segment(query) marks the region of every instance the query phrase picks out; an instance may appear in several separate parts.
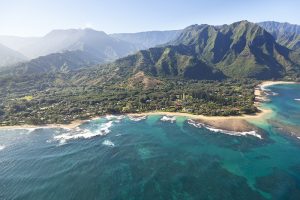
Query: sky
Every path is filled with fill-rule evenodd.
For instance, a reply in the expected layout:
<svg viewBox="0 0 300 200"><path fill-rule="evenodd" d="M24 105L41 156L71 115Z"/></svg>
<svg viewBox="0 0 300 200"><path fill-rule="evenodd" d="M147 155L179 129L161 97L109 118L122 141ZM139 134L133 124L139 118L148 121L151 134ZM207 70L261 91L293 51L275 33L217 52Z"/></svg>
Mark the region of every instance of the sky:
<svg viewBox="0 0 300 200"><path fill-rule="evenodd" d="M269 20L296 24L300 24L300 0L194 0L0 0L0 35L29 36L42 36L54 29L85 28L91 28L104 31L107 33L136 32L155 30L170 30L181 29L192 24L208 24L215 25L228 24L242 20L247 20L252 22L269 21Z"/></svg>

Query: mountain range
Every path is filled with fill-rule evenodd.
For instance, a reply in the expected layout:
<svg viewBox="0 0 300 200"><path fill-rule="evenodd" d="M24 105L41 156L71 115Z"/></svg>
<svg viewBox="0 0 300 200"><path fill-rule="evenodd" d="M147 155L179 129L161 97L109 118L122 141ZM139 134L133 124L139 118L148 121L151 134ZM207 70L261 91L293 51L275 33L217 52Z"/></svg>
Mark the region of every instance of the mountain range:
<svg viewBox="0 0 300 200"><path fill-rule="evenodd" d="M138 73L141 71L150 76L159 77L176 77L188 79L220 79L228 77L233 78L246 78L265 79L280 78L288 76L293 77L299 74L300 70L300 54L277 43L273 36L264 29L258 25L247 21L242 21L227 25L218 26L202 25L193 25L186 28L182 31L178 38L170 42L165 46L152 48L140 51L135 54L118 60L109 65L118 68L125 68L133 74Z"/></svg>
<svg viewBox="0 0 300 200"><path fill-rule="evenodd" d="M30 38L28 39L24 38L12 37L8 38L6 37L0 37L0 44L2 40L7 45L11 45L9 47L18 51L27 57L33 59L42 56L44 56L55 53L62 53L66 51L84 51L88 53L96 55L100 58L113 59L128 54L128 52L136 50L135 49L134 45L110 37L105 33L101 31L97 31L90 29L70 29L66 30L54 30L49 33L43 37L34 39ZM15 45L15 44L19 42L19 45Z"/></svg>
<svg viewBox="0 0 300 200"><path fill-rule="evenodd" d="M19 50L25 56L32 59L28 62L21 63L13 67L14 70L29 71L31 72L35 70L38 72L54 71L67 68L75 69L79 66L85 66L108 62L127 55L136 51L136 46L127 42L112 38L102 31L97 31L90 29L70 29L68 30L55 30L43 37L35 40L34 42L27 42L28 45L22 45Z"/></svg>
<svg viewBox="0 0 300 200"><path fill-rule="evenodd" d="M19 65L13 67L13 70L22 69L18 71L27 71L24 69L29 69L30 72L35 69L40 72L43 71L47 71L46 68L50 68L55 71L64 68L76 69L80 66L88 66L108 62L135 52L141 49L144 49L165 43L175 38L178 31L159 31L142 33L124 34L115 34L109 35L101 31L96 31L92 29L70 29L66 30L54 30L43 37L39 38L26 38L7 36L0 36L0 43L6 44L11 48L30 59L30 61L18 64ZM5 55L8 61L4 63L6 66L16 64L15 60L10 59L13 55L9 56Z"/></svg>
<svg viewBox="0 0 300 200"><path fill-rule="evenodd" d="M65 73L82 68L92 70L107 68L116 72L120 71L132 74L143 72L146 76L197 79L249 78L262 79L280 78L289 77L294 78L299 76L300 54L297 48L297 41L299 30L299 26L272 22L265 22L257 24L246 21L242 21L227 25L217 26L205 25L193 25L181 30L144 32L140 33L114 34L109 35L103 32L90 29L55 30L41 38L32 38L16 46L12 39L5 44L10 44L28 57L33 59L28 62L2 68L2 74L15 74L19 75L37 73L61 72ZM289 34L293 35L288 42L282 38ZM95 64L110 63L105 65L95 66ZM0 42L6 38L0 37Z"/></svg>

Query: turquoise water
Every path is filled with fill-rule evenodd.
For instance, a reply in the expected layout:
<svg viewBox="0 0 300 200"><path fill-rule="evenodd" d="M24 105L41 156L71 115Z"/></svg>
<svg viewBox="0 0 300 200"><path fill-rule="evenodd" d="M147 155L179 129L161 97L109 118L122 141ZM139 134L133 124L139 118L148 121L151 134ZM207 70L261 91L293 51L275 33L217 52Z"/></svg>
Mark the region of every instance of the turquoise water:
<svg viewBox="0 0 300 200"><path fill-rule="evenodd" d="M260 134L262 139L254 135L236 136L210 130L205 127L194 126L185 117L167 118L160 116L151 116L135 120L123 116L102 118L91 121L74 130L54 129L1 130L0 137L0 199L102 199L199 199L239 199L300 199L300 138L286 134L290 131L296 133L300 130L300 101L294 100L300 97L300 85L277 85L270 88L279 95L270 96L271 102L264 105L275 110L276 114L267 121L252 122L261 128Z"/></svg>

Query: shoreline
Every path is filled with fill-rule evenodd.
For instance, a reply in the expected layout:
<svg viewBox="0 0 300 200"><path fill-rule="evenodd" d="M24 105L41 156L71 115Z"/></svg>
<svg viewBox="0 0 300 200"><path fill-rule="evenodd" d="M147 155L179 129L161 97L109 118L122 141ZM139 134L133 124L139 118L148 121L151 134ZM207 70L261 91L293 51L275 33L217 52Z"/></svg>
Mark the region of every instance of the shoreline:
<svg viewBox="0 0 300 200"><path fill-rule="evenodd" d="M262 108L260 104L267 100L265 91L265 87L273 85L282 84L297 84L297 82L279 81L264 81L255 87L254 92L255 96L255 100L254 105L258 108L260 112L252 115L230 116L210 116L190 114L191 113L175 112L154 111L139 113L134 113L124 114L124 115L132 117L148 116L155 115L173 116L186 117L204 124L218 128L223 130L232 131L244 132L245 131L252 131L256 127L249 123L252 121L265 119L272 114L273 110ZM0 130L25 129L48 128L54 128L73 129L91 120L99 119L101 116L98 117L94 117L88 120L75 120L68 124L57 124L35 125L27 125L5 126L0 126Z"/></svg>
<svg viewBox="0 0 300 200"><path fill-rule="evenodd" d="M262 83L257 86L259 86L265 88L263 87L273 86L271 85L286 84L299 84L299 82L291 81L263 81Z"/></svg>
<svg viewBox="0 0 300 200"><path fill-rule="evenodd" d="M258 108L259 112L252 115L228 116L213 116L197 115L188 113L174 112L154 111L150 112L138 113L128 114L128 116L136 117L143 116L159 115L172 116L179 116L188 118L207 125L211 126L215 128L224 130L229 131L242 132L246 132L250 131L257 130L257 127L251 123L257 121L266 120L272 115L273 111L270 109L262 108L261 104L267 101L267 95L265 91L267 86L282 84L298 84L298 82L278 81L264 81L255 87L254 91L255 97L254 105Z"/></svg>
<svg viewBox="0 0 300 200"><path fill-rule="evenodd" d="M259 108L260 112L256 114L252 115L230 116L214 116L196 115L187 113L173 112L169 112L157 111L141 113L131 114L127 115L132 117L149 116L158 115L169 116L182 117L186 117L197 122L214 127L215 128L224 130L228 131L241 132L246 132L256 130L258 129L253 125L248 122L262 119L266 117L273 112L271 111L273 110Z"/></svg>

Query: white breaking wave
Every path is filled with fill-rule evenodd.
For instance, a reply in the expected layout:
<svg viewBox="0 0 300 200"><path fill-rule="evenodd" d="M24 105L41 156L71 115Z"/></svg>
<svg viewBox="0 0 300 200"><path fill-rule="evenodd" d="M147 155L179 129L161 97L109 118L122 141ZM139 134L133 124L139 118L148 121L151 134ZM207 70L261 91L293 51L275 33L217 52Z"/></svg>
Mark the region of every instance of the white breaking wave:
<svg viewBox="0 0 300 200"><path fill-rule="evenodd" d="M234 136L242 136L251 135L256 137L260 139L263 139L261 135L257 134L256 131L249 131L241 132L231 131L220 129L215 128L204 124L202 123L196 122L190 119L188 120L188 124L192 125L198 128L204 127L205 128L213 132L221 133Z"/></svg>
<svg viewBox="0 0 300 200"><path fill-rule="evenodd" d="M120 120L125 118L125 116L123 115L106 115L105 119L106 118L108 120Z"/></svg>
<svg viewBox="0 0 300 200"><path fill-rule="evenodd" d="M7 146L1 145L0 146L0 151L5 149L6 147Z"/></svg>
<svg viewBox="0 0 300 200"><path fill-rule="evenodd" d="M222 133L235 136L242 136L251 135L256 137L260 139L263 139L261 135L257 134L256 131L249 131L241 132L231 131L219 129L214 128L207 126L205 128L211 131L216 132Z"/></svg>
<svg viewBox="0 0 300 200"><path fill-rule="evenodd" d="M109 133L110 132L109 128L113 125L113 121L110 121L106 123L101 125L100 132L104 134L101 135L105 135Z"/></svg>
<svg viewBox="0 0 300 200"><path fill-rule="evenodd" d="M295 99L293 100L300 101L300 99Z"/></svg>
<svg viewBox="0 0 300 200"><path fill-rule="evenodd" d="M261 88L260 86L261 90L265 92L265 95L270 96L275 96L279 95L279 93L273 92L271 89L265 88L270 86L261 86Z"/></svg>
<svg viewBox="0 0 300 200"><path fill-rule="evenodd" d="M128 116L129 119L133 121L139 121L144 120L148 117L146 116L140 116L138 117Z"/></svg>
<svg viewBox="0 0 300 200"><path fill-rule="evenodd" d="M202 128L200 127L204 126L204 124L196 122L193 120L189 119L187 120L188 124L189 124L197 128Z"/></svg>
<svg viewBox="0 0 300 200"><path fill-rule="evenodd" d="M175 116L171 117L167 116L164 116L159 120L164 121L170 121L172 123L176 121L176 117Z"/></svg>
<svg viewBox="0 0 300 200"><path fill-rule="evenodd" d="M102 143L103 145L113 147L115 146L115 144L109 140L104 140Z"/></svg>
<svg viewBox="0 0 300 200"><path fill-rule="evenodd" d="M260 87L262 91L270 92L272 90L266 88L270 86L262 86Z"/></svg>
<svg viewBox="0 0 300 200"><path fill-rule="evenodd" d="M86 129L82 129L78 127L73 130L63 134L54 136L54 140L59 141L60 144L65 144L68 140L81 139L79 138L88 139L97 136L102 136L107 134L110 132L109 128L113 125L113 121L109 121L109 122L102 124L98 130L93 131Z"/></svg>

